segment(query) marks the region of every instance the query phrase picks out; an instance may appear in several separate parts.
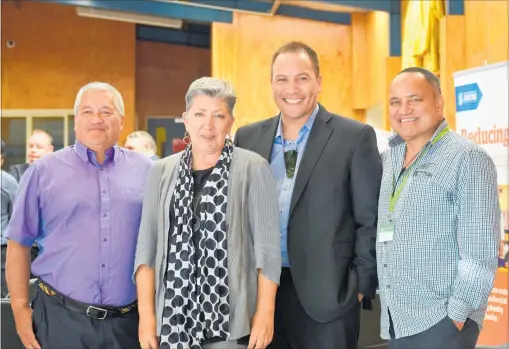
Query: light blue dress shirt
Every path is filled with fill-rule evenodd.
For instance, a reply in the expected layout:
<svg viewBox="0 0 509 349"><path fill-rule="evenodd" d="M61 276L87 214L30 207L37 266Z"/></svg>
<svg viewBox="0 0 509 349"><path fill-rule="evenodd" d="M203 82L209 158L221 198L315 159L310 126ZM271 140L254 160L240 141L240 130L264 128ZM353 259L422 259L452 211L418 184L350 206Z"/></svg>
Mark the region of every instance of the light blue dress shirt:
<svg viewBox="0 0 509 349"><path fill-rule="evenodd" d="M279 123L273 145L271 159L271 167L276 178L277 184L279 207L279 221L281 237L282 267L290 267L289 262L287 244L287 230L289 218L291 200L295 181L297 176L299 167L307 142L310 133L317 114L319 110L318 104L306 123L299 132L299 136L297 140L289 141L283 139L282 130L281 117ZM295 172L293 178L287 178L284 157L284 150L298 150L298 156Z"/></svg>

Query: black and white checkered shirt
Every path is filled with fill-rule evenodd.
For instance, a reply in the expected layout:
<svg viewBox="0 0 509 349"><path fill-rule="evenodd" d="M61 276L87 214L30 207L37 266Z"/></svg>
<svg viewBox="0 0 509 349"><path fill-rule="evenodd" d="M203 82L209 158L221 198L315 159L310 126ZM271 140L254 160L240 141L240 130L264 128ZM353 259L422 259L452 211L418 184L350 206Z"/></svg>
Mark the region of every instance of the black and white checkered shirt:
<svg viewBox="0 0 509 349"><path fill-rule="evenodd" d="M448 316L453 320L463 322L469 318L482 325L497 268L500 239L500 222L501 218L498 194L496 167L487 153L480 147L451 130L435 144L428 142L429 149L425 155L417 160L392 214L394 236L392 241L382 242L377 238L377 260L382 312L381 319L381 337L389 340L389 310L391 315L396 338L409 336L423 332ZM406 146L402 138L396 135L390 139L390 149L383 153L383 176L380 194L378 230L391 219L389 208L391 195L401 172ZM448 126L444 120L435 135Z"/></svg>

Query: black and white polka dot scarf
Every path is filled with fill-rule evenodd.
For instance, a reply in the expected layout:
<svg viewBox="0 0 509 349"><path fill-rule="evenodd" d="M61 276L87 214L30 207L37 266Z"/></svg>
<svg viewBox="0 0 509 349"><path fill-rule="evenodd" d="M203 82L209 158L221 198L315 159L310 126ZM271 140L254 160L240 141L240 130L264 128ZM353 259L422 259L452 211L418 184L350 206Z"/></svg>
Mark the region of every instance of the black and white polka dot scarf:
<svg viewBox="0 0 509 349"><path fill-rule="evenodd" d="M170 240L166 278L165 304L163 314L161 332L161 348L178 349L201 349L201 343L205 338L219 337L228 338L230 333L228 273L227 264L227 226L226 222L227 202L227 188L229 172L232 156L233 146L230 140L226 140L221 156L202 189L199 209L195 211L199 218L199 245L194 247L193 236L193 184L191 147L187 147L181 159L178 171L178 177L174 193L174 206L176 222L170 236ZM195 261L199 264L200 272L198 276Z"/></svg>

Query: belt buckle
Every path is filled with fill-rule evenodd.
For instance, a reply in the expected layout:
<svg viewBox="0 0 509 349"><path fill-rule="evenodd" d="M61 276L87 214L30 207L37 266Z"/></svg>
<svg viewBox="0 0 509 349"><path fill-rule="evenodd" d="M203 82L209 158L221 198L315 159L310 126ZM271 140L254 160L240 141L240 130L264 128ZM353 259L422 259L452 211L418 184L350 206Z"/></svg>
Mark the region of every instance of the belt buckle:
<svg viewBox="0 0 509 349"><path fill-rule="evenodd" d="M108 312L106 309L99 308L94 306L89 306L86 311L86 315L89 317L95 318L100 320L104 320L107 316ZM99 312L103 312L104 315L100 317L95 317L91 316L89 312L90 312L91 309L95 310Z"/></svg>

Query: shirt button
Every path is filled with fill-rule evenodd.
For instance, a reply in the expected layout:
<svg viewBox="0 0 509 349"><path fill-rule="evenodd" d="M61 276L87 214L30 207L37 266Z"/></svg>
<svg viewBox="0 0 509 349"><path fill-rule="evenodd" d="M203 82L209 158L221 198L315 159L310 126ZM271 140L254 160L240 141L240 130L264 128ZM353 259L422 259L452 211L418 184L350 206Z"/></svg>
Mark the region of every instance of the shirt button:
<svg viewBox="0 0 509 349"><path fill-rule="evenodd" d="M107 214L105 213L104 212L103 217L107 217Z"/></svg>
<svg viewBox="0 0 509 349"><path fill-rule="evenodd" d="M102 193L105 194L106 194L106 190L103 190Z"/></svg>
<svg viewBox="0 0 509 349"><path fill-rule="evenodd" d="M389 289L390 287L390 285L388 285L385 287Z"/></svg>
<svg viewBox="0 0 509 349"><path fill-rule="evenodd" d="M102 263L102 267L105 267L107 265L103 264Z"/></svg>
<svg viewBox="0 0 509 349"><path fill-rule="evenodd" d="M106 242L107 240L107 238L102 238L104 239L102 240Z"/></svg>
<svg viewBox="0 0 509 349"><path fill-rule="evenodd" d="M387 264L384 264L384 267L387 267Z"/></svg>
<svg viewBox="0 0 509 349"><path fill-rule="evenodd" d="M283 209L280 209L280 213L282 214L283 213Z"/></svg>
<svg viewBox="0 0 509 349"><path fill-rule="evenodd" d="M284 190L287 190L289 188L286 186L284 186Z"/></svg>

